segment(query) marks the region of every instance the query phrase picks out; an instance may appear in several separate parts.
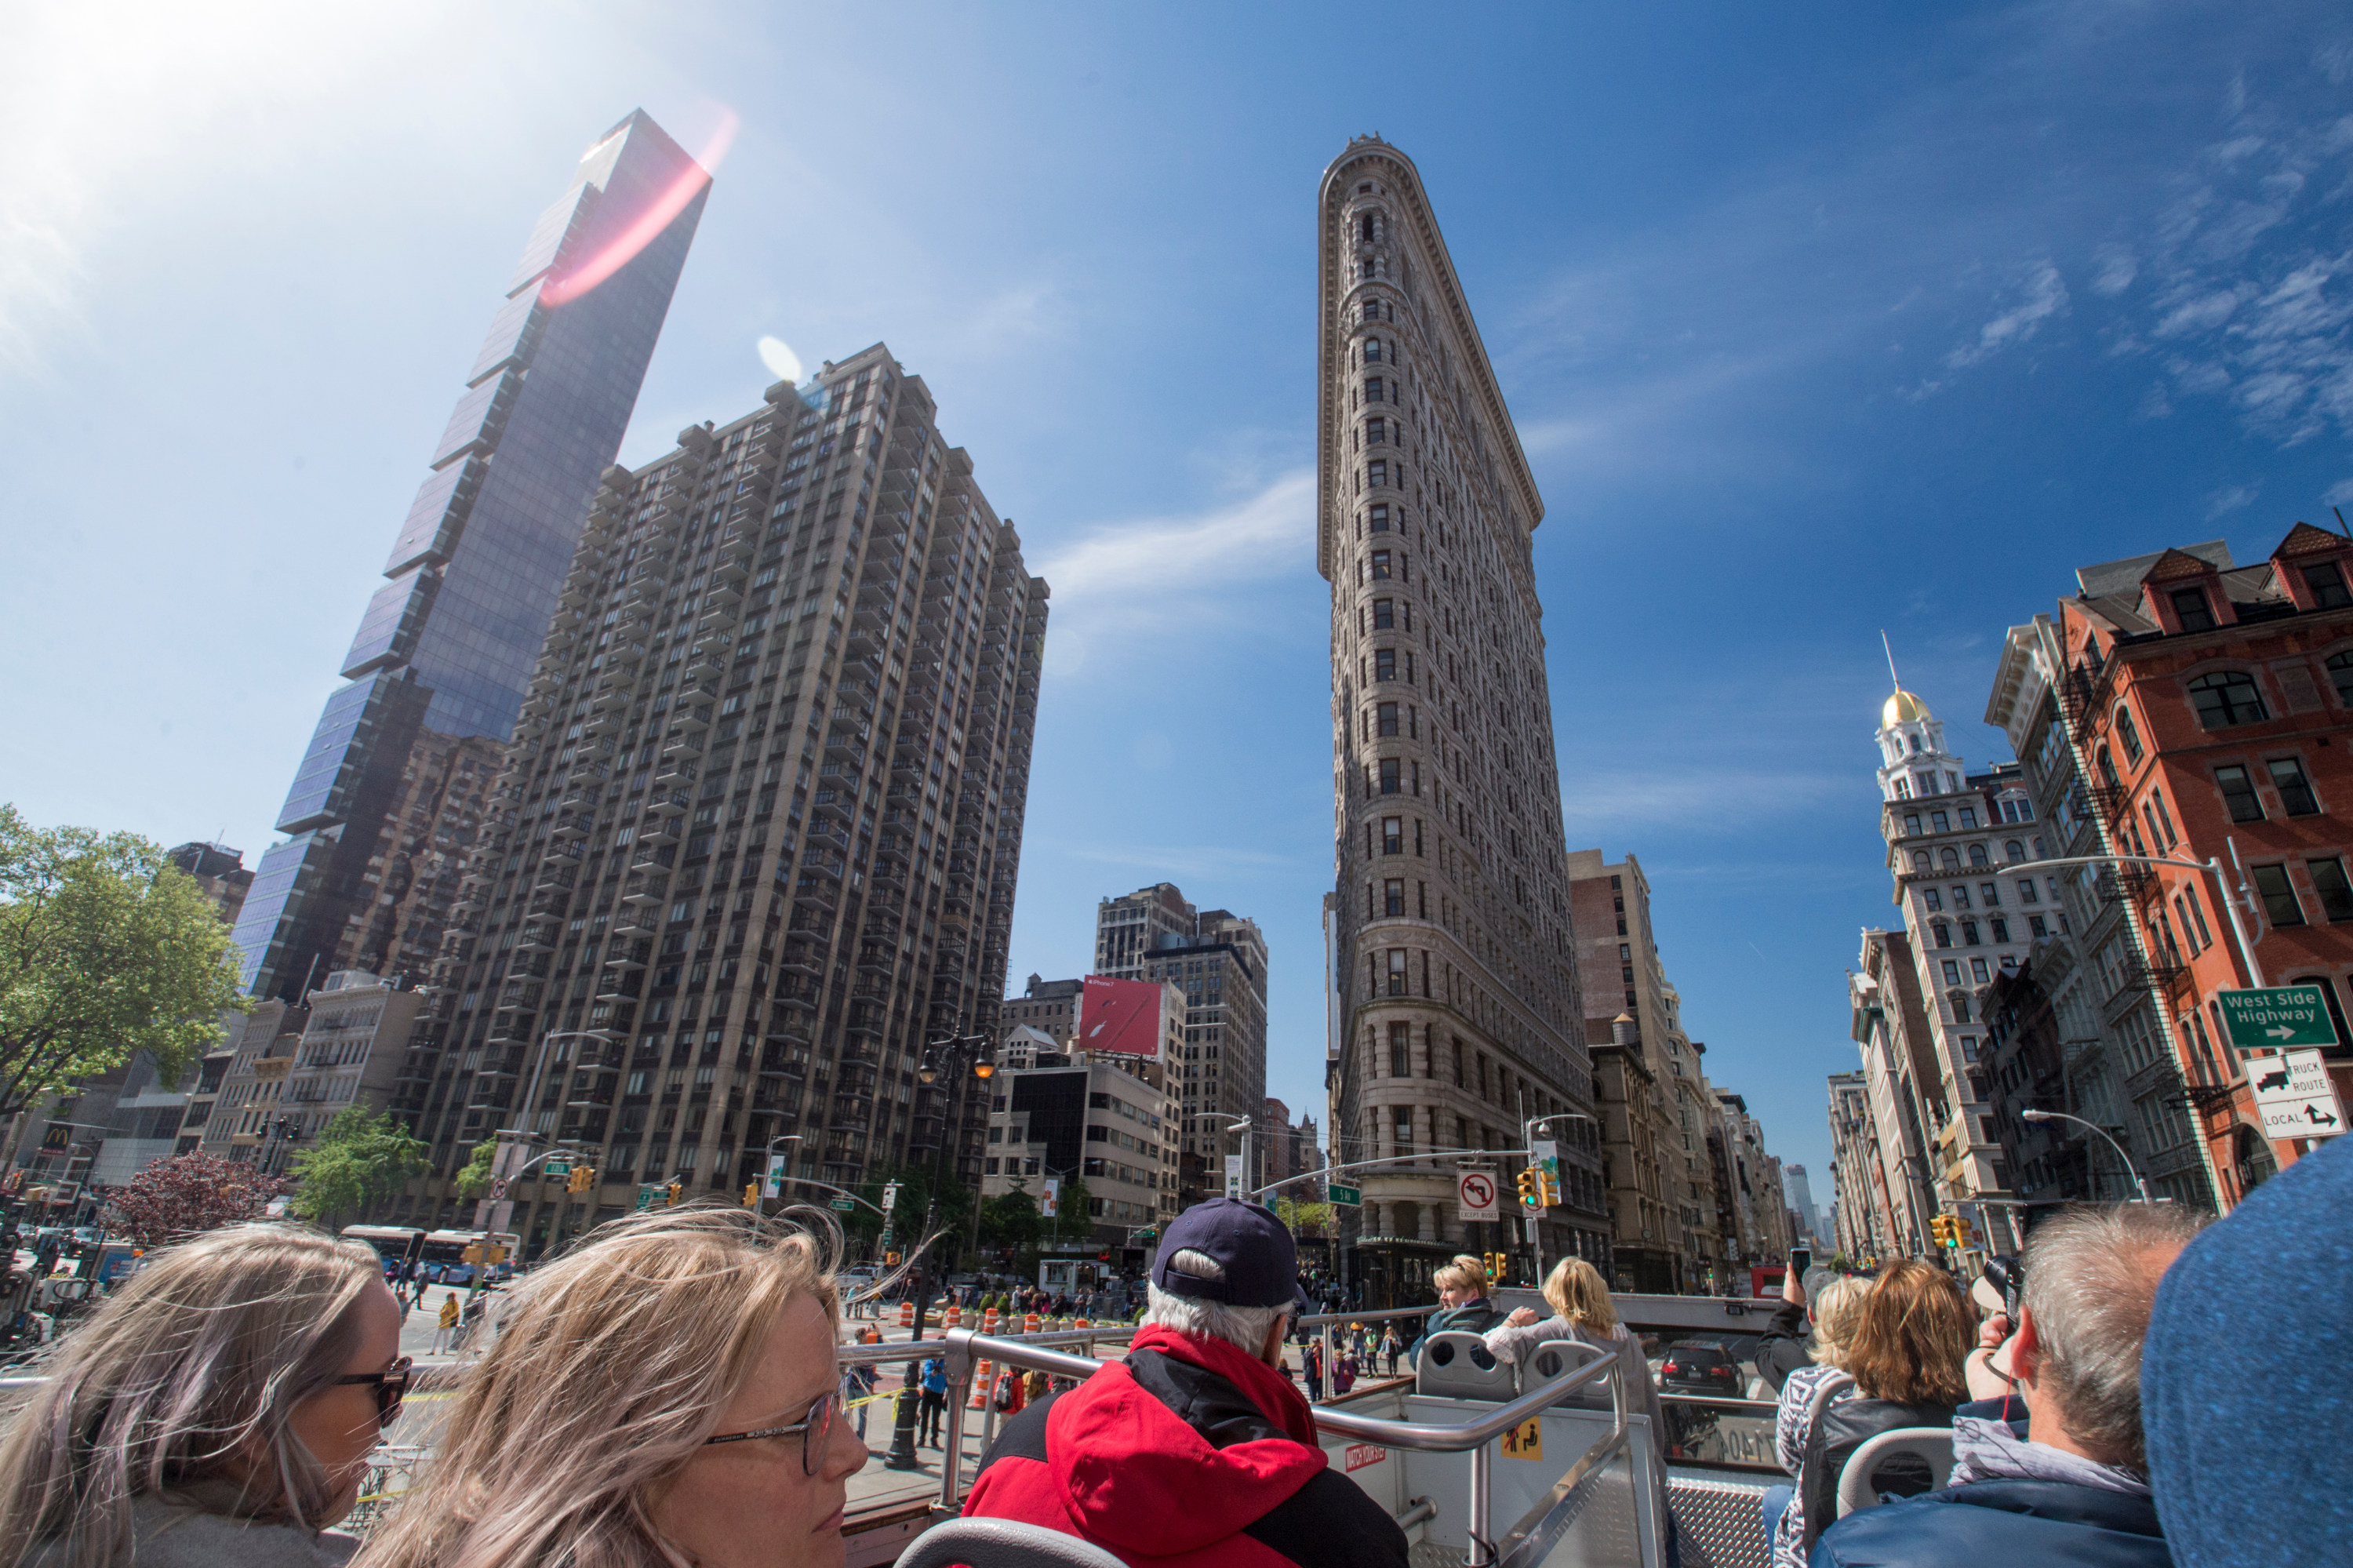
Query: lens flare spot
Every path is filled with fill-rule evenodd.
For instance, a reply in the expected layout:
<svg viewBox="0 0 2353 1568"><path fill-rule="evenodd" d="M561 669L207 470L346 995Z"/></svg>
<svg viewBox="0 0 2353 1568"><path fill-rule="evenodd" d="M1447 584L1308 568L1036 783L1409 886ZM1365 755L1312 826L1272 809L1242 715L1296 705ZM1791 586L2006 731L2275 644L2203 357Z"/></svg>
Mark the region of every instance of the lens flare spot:
<svg viewBox="0 0 2353 1568"><path fill-rule="evenodd" d="M731 110L725 110L721 123L700 153L619 236L563 274L550 279L542 288L541 302L553 309L588 293L636 257L670 224L706 186L734 138L740 118Z"/></svg>
<svg viewBox="0 0 2353 1568"><path fill-rule="evenodd" d="M803 368L799 359L784 341L773 335L765 335L758 340L756 347L759 357L765 367L780 379L797 384L802 377Z"/></svg>

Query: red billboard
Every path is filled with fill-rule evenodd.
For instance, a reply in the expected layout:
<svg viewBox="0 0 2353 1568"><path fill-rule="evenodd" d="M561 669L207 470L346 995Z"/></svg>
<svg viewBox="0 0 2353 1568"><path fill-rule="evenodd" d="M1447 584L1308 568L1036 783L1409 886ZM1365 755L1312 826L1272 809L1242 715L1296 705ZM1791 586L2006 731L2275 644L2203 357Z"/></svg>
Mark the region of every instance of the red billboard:
<svg viewBox="0 0 2353 1568"><path fill-rule="evenodd" d="M1075 1044L1078 1048L1158 1058L1161 1054L1163 987L1158 983L1087 975L1083 981L1081 1012Z"/></svg>

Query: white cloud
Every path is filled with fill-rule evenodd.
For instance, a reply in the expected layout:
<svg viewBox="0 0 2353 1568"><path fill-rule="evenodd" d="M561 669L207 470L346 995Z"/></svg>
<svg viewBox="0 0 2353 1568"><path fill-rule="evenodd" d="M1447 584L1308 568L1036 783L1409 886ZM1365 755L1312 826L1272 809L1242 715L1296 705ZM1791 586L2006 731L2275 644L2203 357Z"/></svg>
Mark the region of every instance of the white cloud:
<svg viewBox="0 0 2353 1568"><path fill-rule="evenodd" d="M1045 557L1039 569L1052 586L1055 603L1100 615L1107 606L1155 615L1169 596L1191 597L1266 578L1312 564L1315 497L1314 470L1304 467L1289 471L1240 501L1196 515L1145 519L1109 525Z"/></svg>
<svg viewBox="0 0 2353 1568"><path fill-rule="evenodd" d="M2210 493L2206 498L2205 519L2211 523L2234 512L2245 509L2256 499L2262 487L2261 481L2253 483L2227 486Z"/></svg>
<svg viewBox="0 0 2353 1568"><path fill-rule="evenodd" d="M2092 283L2094 291L2104 296L2115 297L2129 287L2138 274L2138 261L2127 248L2105 247L2098 256L2098 268Z"/></svg>
<svg viewBox="0 0 2353 1568"><path fill-rule="evenodd" d="M2057 268L2047 260L2035 264L2019 289L2022 298L1985 323L1974 343L1962 344L1947 355L1947 366L1957 369L1973 366L2005 349L2031 340L2045 322L2067 311L2069 295Z"/></svg>

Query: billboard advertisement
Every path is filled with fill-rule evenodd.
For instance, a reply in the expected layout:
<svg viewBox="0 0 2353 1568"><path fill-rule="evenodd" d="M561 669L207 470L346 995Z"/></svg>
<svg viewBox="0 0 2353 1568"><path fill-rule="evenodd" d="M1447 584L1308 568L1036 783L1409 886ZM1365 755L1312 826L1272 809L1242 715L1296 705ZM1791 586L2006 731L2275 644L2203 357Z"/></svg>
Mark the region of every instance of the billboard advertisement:
<svg viewBox="0 0 2353 1568"><path fill-rule="evenodd" d="M1080 1049L1111 1052L1157 1059L1161 1052L1163 988L1157 983L1090 975L1083 980L1081 1013L1074 1044Z"/></svg>

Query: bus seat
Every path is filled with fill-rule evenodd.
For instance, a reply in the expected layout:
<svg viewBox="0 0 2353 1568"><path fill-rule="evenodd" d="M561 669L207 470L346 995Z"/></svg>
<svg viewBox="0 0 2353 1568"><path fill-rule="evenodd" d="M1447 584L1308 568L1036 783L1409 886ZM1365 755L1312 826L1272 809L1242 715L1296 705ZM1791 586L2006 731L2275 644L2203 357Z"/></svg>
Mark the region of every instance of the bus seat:
<svg viewBox="0 0 2353 1568"><path fill-rule="evenodd" d="M1451 1329L1426 1337L1419 1348L1416 1393L1429 1396L1493 1401L1507 1401L1515 1395L1516 1382L1513 1368L1498 1360L1487 1348L1480 1335Z"/></svg>
<svg viewBox="0 0 2353 1568"><path fill-rule="evenodd" d="M950 1519L923 1532L897 1558L893 1568L947 1568L959 1563L973 1568L1125 1568L1120 1557L1075 1536L1023 1522L988 1518Z"/></svg>
<svg viewBox="0 0 2353 1568"><path fill-rule="evenodd" d="M1519 1371L1519 1394L1525 1395L1547 1383L1583 1369L1594 1361L1609 1358L1609 1352L1579 1340L1548 1340L1541 1341L1522 1361ZM1567 1407L1609 1411L1615 1407L1606 1381L1589 1383L1560 1397L1555 1404Z"/></svg>
<svg viewBox="0 0 2353 1568"><path fill-rule="evenodd" d="M1842 1519L1854 1511L1879 1506L1880 1490L1872 1483L1879 1467L1893 1457L1910 1454L1926 1464L1932 1477L1931 1491L1947 1487L1954 1466L1953 1434L1947 1427L1907 1427L1893 1429L1870 1438L1856 1449L1841 1473L1838 1489L1838 1517Z"/></svg>

